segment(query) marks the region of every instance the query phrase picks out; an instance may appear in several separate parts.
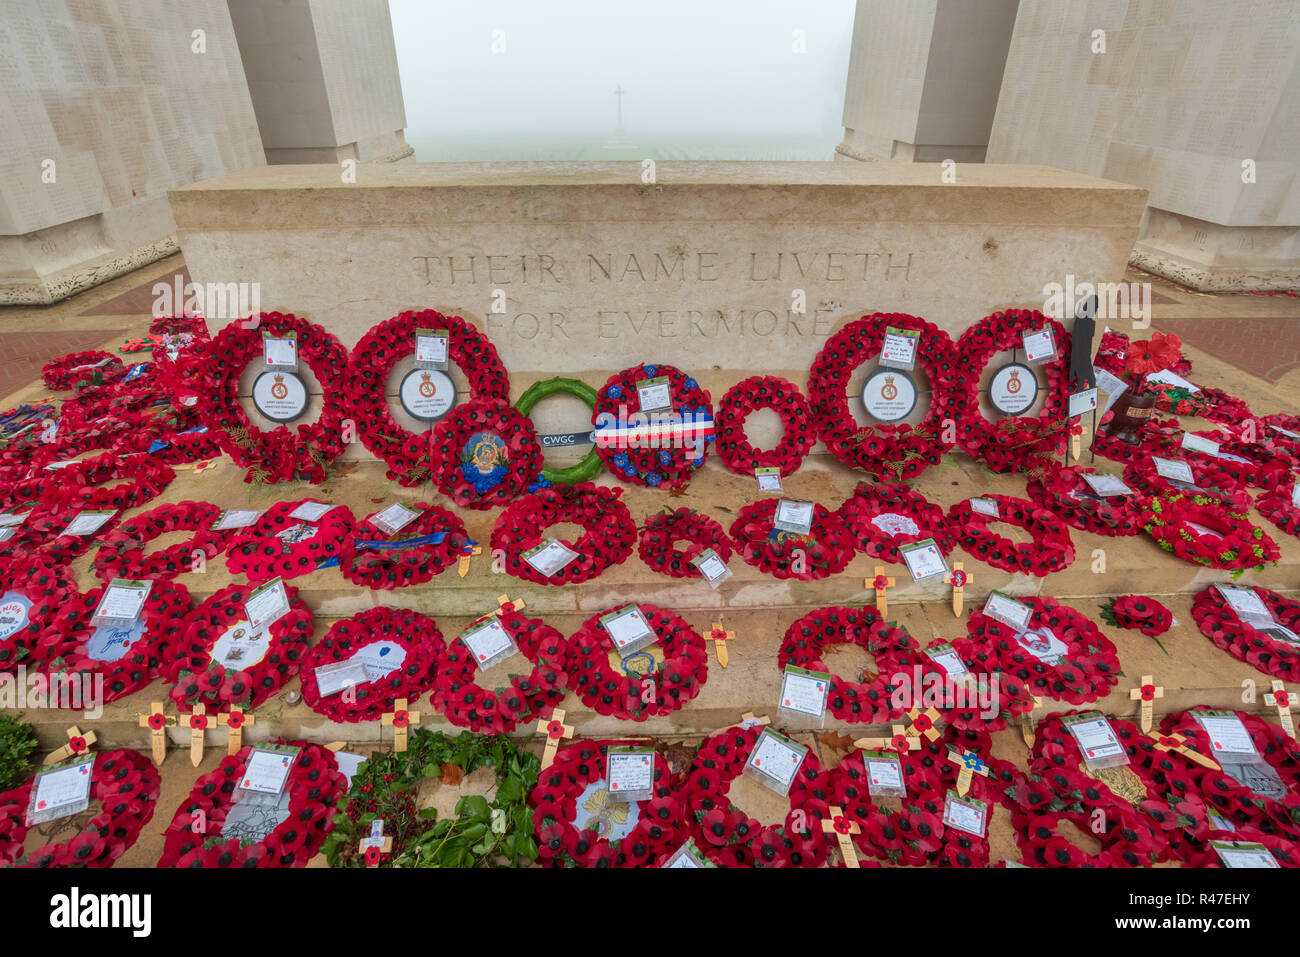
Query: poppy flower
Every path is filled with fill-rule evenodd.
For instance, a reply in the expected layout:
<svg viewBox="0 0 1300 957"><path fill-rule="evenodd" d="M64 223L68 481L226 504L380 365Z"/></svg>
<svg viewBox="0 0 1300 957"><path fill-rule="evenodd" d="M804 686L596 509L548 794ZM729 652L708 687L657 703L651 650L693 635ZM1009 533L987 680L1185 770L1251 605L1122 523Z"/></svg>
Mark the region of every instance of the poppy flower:
<svg viewBox="0 0 1300 957"><path fill-rule="evenodd" d="M1124 361L1126 371L1134 375L1143 376L1169 368L1181 359L1181 341L1178 336L1154 332L1149 340L1132 341L1128 345Z"/></svg>

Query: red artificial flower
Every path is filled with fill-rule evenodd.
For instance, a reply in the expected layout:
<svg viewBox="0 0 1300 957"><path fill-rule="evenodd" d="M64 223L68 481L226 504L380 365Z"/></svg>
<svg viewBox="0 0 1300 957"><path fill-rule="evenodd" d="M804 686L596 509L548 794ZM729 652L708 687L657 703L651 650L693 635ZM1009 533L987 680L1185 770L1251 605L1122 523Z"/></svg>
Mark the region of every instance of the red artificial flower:
<svg viewBox="0 0 1300 957"><path fill-rule="evenodd" d="M1125 369L1131 374L1142 376L1169 368L1181 359L1181 341L1177 336L1154 332L1150 340L1130 341L1125 358Z"/></svg>

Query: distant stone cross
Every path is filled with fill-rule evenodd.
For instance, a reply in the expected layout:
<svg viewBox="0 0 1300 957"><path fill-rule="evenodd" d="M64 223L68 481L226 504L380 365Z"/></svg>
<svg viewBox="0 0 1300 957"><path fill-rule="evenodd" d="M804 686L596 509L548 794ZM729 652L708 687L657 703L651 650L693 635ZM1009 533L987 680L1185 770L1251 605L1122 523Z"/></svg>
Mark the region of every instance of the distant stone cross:
<svg viewBox="0 0 1300 957"><path fill-rule="evenodd" d="M242 746L242 730L244 726L255 724L255 717L251 713L247 714L237 707L232 707L228 714L223 713L217 716L217 723L228 728L228 755L235 755Z"/></svg>
<svg viewBox="0 0 1300 957"><path fill-rule="evenodd" d="M861 833L861 829L859 825L844 815L842 808L832 805L829 809L830 818L821 820L823 832L836 835L840 851L846 867L855 869L860 867L850 835Z"/></svg>
<svg viewBox="0 0 1300 957"><path fill-rule="evenodd" d="M714 641L716 655L720 666L724 668L728 666L729 658L728 651L726 646L727 642L735 638L735 632L726 629L723 623L714 621L712 624L710 633L705 635L705 639Z"/></svg>
<svg viewBox="0 0 1300 957"><path fill-rule="evenodd" d="M1295 702L1286 690L1283 682L1279 680L1272 680L1272 686L1273 692L1265 695L1266 704L1276 707L1283 730L1292 738L1297 738L1291 713L1291 709L1295 706Z"/></svg>
<svg viewBox="0 0 1300 957"><path fill-rule="evenodd" d="M421 712L408 710L408 698L400 698L395 701L394 711L381 714L381 726L391 726L394 730L394 752L404 752L407 748L407 738L408 728L412 722L418 723L421 719Z"/></svg>
<svg viewBox="0 0 1300 957"><path fill-rule="evenodd" d="M83 734L78 727L74 725L66 730L68 740L67 744L52 752L45 760L44 764L54 764L69 758L83 756L89 753L90 747L97 739L95 732L90 731Z"/></svg>
<svg viewBox="0 0 1300 957"><path fill-rule="evenodd" d="M884 566L874 566L874 579L866 581L866 585L875 590L875 601L876 607L882 619L887 616L887 588L895 586L895 578L891 576L886 576Z"/></svg>
<svg viewBox="0 0 1300 957"><path fill-rule="evenodd" d="M617 128L620 133L623 129L623 124L621 106L622 97L626 92L619 83L614 93L617 99Z"/></svg>
<svg viewBox="0 0 1300 957"><path fill-rule="evenodd" d="M160 766L166 758L166 728L175 725L176 717L164 714L164 706L162 702L154 701L151 705L150 714L138 716L138 726L149 728L151 733L152 756L156 765Z"/></svg>
<svg viewBox="0 0 1300 957"><path fill-rule="evenodd" d="M985 762L975 752L963 752L955 750L949 750L948 761L958 766L958 775L956 785L956 789L959 796L965 796L969 790L975 773L987 778L989 772Z"/></svg>
<svg viewBox="0 0 1300 957"><path fill-rule="evenodd" d="M1139 687L1130 690L1130 699L1140 701L1140 726L1143 733L1149 734L1152 726L1153 708L1154 699L1163 698L1163 688L1155 685L1152 675L1142 675Z"/></svg>
<svg viewBox="0 0 1300 957"><path fill-rule="evenodd" d="M542 758L541 769L545 770L553 763L560 741L572 737L574 732L573 726L564 723L565 713L564 709L554 708L548 718L539 718L536 727L537 731L546 735L545 750Z"/></svg>
<svg viewBox="0 0 1300 957"><path fill-rule="evenodd" d="M973 574L964 571L963 562L955 560L952 570L945 575L944 581L952 586L952 606L954 614L958 617L962 615L964 600L964 586L973 583Z"/></svg>

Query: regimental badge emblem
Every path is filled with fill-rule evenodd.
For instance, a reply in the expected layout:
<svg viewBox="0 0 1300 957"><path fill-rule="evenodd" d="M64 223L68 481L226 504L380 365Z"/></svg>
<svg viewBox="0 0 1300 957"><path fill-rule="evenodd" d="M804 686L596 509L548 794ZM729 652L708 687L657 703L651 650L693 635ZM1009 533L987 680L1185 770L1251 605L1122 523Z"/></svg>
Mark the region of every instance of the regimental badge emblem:
<svg viewBox="0 0 1300 957"><path fill-rule="evenodd" d="M500 484L508 474L509 450L504 440L499 434L491 432L481 432L471 435L461 450L460 457L462 475L481 493L486 492Z"/></svg>
<svg viewBox="0 0 1300 957"><path fill-rule="evenodd" d="M1022 383L1019 379L1019 374L1018 370L1011 370L1009 374L1009 380L1006 385L1007 391L1012 394L1019 393L1022 387Z"/></svg>
<svg viewBox="0 0 1300 957"><path fill-rule="evenodd" d="M881 397L887 401L893 401L898 395L898 388L894 384L894 376L886 376L881 391Z"/></svg>
<svg viewBox="0 0 1300 957"><path fill-rule="evenodd" d="M284 376L277 373L274 377L274 383L270 390L273 397L279 400L284 400L288 395L288 388L284 383Z"/></svg>
<svg viewBox="0 0 1300 957"><path fill-rule="evenodd" d="M431 380L431 374L427 372L422 374L422 380L418 388L419 393L424 397L429 399L433 398L436 392L436 387Z"/></svg>

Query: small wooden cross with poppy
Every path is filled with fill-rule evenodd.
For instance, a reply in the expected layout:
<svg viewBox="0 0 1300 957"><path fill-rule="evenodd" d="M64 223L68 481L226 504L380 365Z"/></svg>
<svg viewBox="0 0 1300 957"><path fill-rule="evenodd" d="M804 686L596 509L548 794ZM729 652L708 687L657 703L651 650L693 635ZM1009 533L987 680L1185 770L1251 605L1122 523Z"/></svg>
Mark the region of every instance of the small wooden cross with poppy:
<svg viewBox="0 0 1300 957"><path fill-rule="evenodd" d="M409 710L407 698L400 698L395 701L394 711L383 713L381 717L381 725L385 727L392 727L394 731L394 751L400 753L407 749L408 728L412 722L418 724L421 719L421 712Z"/></svg>
<svg viewBox="0 0 1300 957"><path fill-rule="evenodd" d="M964 586L973 583L973 574L965 571L962 561L954 561L952 569L945 576L944 581L952 586L952 606L955 616L959 617L963 614L964 596Z"/></svg>
<svg viewBox="0 0 1300 957"><path fill-rule="evenodd" d="M1221 767L1213 758L1203 754L1189 746L1187 739L1184 735L1177 733L1163 734L1148 735L1156 749L1167 752L1175 752L1209 769L1217 770Z"/></svg>
<svg viewBox="0 0 1300 957"><path fill-rule="evenodd" d="M369 836L360 842L359 849L362 853L367 868L374 868L379 866L382 856L392 853L392 837L383 833L384 820L380 817L371 822L371 831Z"/></svg>
<svg viewBox="0 0 1300 957"><path fill-rule="evenodd" d="M854 740L854 746L864 750L875 750L879 751L892 750L901 754L910 751L918 750L923 746L919 737L907 733L903 725L899 724L891 725L892 737L865 737Z"/></svg>
<svg viewBox="0 0 1300 957"><path fill-rule="evenodd" d="M148 715L138 715L138 726L150 728L153 761L160 767L166 757L166 728L176 725L176 717L164 714L164 706L162 702L155 701L151 703L151 710Z"/></svg>
<svg viewBox="0 0 1300 957"><path fill-rule="evenodd" d="M194 704L192 712L187 719L190 729L190 754L192 765L196 767L200 766L205 740L205 733L209 726L210 720L206 713L205 706L202 702Z"/></svg>
<svg viewBox="0 0 1300 957"><path fill-rule="evenodd" d="M481 545L473 544L466 544L462 550L458 560L458 574L461 579L465 578L469 571L471 557L481 555L482 551Z"/></svg>
<svg viewBox="0 0 1300 957"><path fill-rule="evenodd" d="M875 605L882 619L886 617L888 605L887 598L887 589L895 586L895 578L891 576L886 576L884 566L874 566L874 579L864 579L864 586L875 591Z"/></svg>
<svg viewBox="0 0 1300 957"><path fill-rule="evenodd" d="M745 712L741 717L741 728L747 730L752 727L759 726L766 726L770 724L770 717L766 715L762 716L755 716L753 712Z"/></svg>
<svg viewBox="0 0 1300 957"><path fill-rule="evenodd" d="M829 809L830 818L822 818L821 824L824 833L829 834L834 833L846 868L856 869L860 867L855 848L852 842L851 835L861 833L861 828L856 822L845 816L842 808L832 805Z"/></svg>
<svg viewBox="0 0 1300 957"><path fill-rule="evenodd" d="M1154 700L1163 697L1163 688L1155 685L1152 675L1142 675L1139 687L1130 690L1130 699L1140 701L1140 726L1143 733L1149 734L1152 726Z"/></svg>
<svg viewBox="0 0 1300 957"><path fill-rule="evenodd" d="M54 764L69 758L84 756L89 753L90 746L96 742L97 738L94 731L82 733L77 725L66 729L68 740L67 744L49 754L43 764Z"/></svg>
<svg viewBox="0 0 1300 957"><path fill-rule="evenodd" d="M240 708L232 706L228 714L223 713L217 716L217 723L228 728L228 755L235 755L242 746L242 730L246 726L255 724L255 717L250 713L245 713Z"/></svg>
<svg viewBox="0 0 1300 957"><path fill-rule="evenodd" d="M546 735L545 750L542 758L541 769L545 770L553 763L560 741L572 737L574 732L573 726L564 723L565 711L559 708L554 708L548 718L539 718L536 728L537 731Z"/></svg>
<svg viewBox="0 0 1300 957"><path fill-rule="evenodd" d="M498 613L502 613L508 610L519 612L523 610L526 606L526 601L522 598L518 598L513 600L509 599L508 594L501 594L498 598Z"/></svg>
<svg viewBox="0 0 1300 957"><path fill-rule="evenodd" d="M1022 714L1020 721L1020 726L1023 738L1028 748L1033 749L1035 742L1035 723L1032 712L1042 705L1042 699L1037 696L1032 696L1032 706L1030 710Z"/></svg>
<svg viewBox="0 0 1300 957"><path fill-rule="evenodd" d="M1294 740L1296 736L1291 710L1295 705L1281 680L1272 680L1272 692L1264 695L1267 704L1276 708L1282 726L1285 732Z"/></svg>
<svg viewBox="0 0 1300 957"><path fill-rule="evenodd" d="M937 724L941 717L940 713L933 707L923 711L918 708L913 708L904 713L911 720L911 726L908 731L909 735L921 737L922 736L931 741L936 740L940 734Z"/></svg>
<svg viewBox="0 0 1300 957"><path fill-rule="evenodd" d="M723 623L715 621L711 623L711 631L704 636L706 641L710 640L714 642L716 657L721 667L726 668L729 662L729 657L726 643L735 638L735 632L726 629Z"/></svg>
<svg viewBox="0 0 1300 957"><path fill-rule="evenodd" d="M958 775L956 785L956 789L959 796L965 796L969 790L974 774L978 774L984 777L988 776L989 770L983 759L973 752L959 751L950 747L947 760L958 766Z"/></svg>

